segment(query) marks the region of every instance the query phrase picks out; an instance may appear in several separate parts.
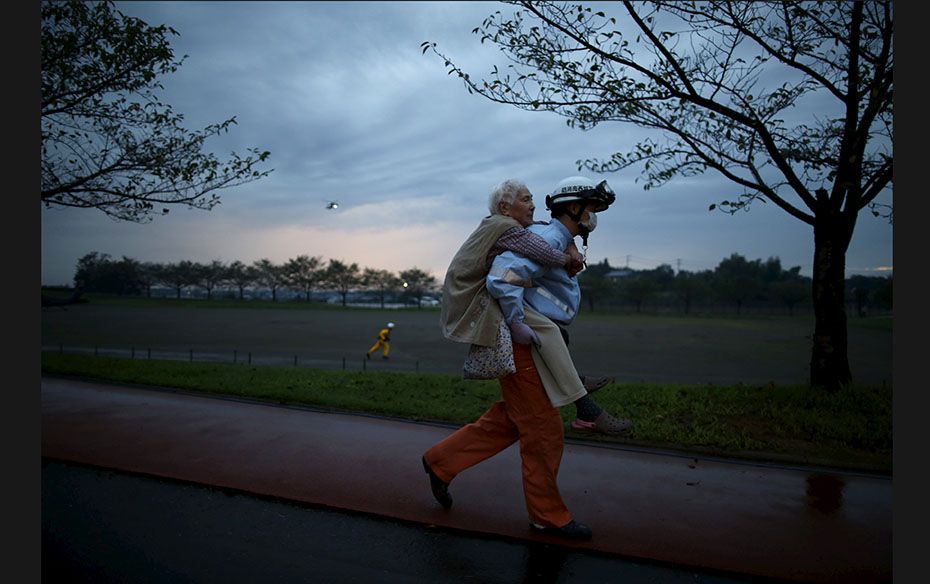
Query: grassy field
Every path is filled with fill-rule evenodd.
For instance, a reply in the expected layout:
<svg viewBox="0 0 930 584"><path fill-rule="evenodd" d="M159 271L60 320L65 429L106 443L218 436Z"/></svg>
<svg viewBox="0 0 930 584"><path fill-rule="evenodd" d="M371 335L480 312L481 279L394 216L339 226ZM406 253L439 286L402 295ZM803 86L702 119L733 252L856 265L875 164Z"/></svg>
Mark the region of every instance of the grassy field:
<svg viewBox="0 0 930 584"><path fill-rule="evenodd" d="M438 329L439 312L436 308L385 310L300 302L241 302L226 300L122 299L89 297L90 303L42 309L42 341L44 349L96 353L129 357L132 351L168 360L170 354L211 356L214 361L244 359L250 354L257 364L285 364L296 360L303 364L361 369L366 351L387 321L395 322L390 362L367 363L372 370L460 374L466 346L445 340ZM809 316L784 317L581 313L570 328L572 357L581 374L610 375L625 383L707 385L804 385L808 379L813 323ZM849 320L849 358L855 382L875 386L892 385L892 321L890 317Z"/></svg>
<svg viewBox="0 0 930 584"><path fill-rule="evenodd" d="M890 386L853 386L833 395L814 391L804 386L748 385L719 386L671 384L617 383L598 391L595 399L610 412L634 419L635 429L630 437L584 437L567 428L574 415L574 407L561 408L568 439L608 441L633 446L657 447L713 455L805 465L822 465L884 473L892 472L892 391ZM358 411L406 419L435 421L459 425L475 420L499 395L497 382L465 381L460 375L367 371L341 371L305 368L132 359L43 352L42 373L156 386L342 411Z"/></svg>
<svg viewBox="0 0 930 584"><path fill-rule="evenodd" d="M125 298L88 295L85 303L42 310L43 372L236 396L329 409L355 411L459 425L475 420L500 395L496 382L463 381L460 372L466 346L444 340L438 330L438 308L387 310L335 306L324 303L180 299ZM734 316L583 313L571 327L571 353L580 372L590 375L614 375L618 382L596 393L596 400L612 414L634 419L635 432L626 438L588 437L567 430L575 408L561 409L569 439L592 440L786 463L834 466L890 473L892 469L892 320L891 316L849 319L849 357L856 385L830 396L806 387L812 326L810 316ZM365 362L364 354L384 322L396 322L390 360ZM98 347L121 350L95 356ZM160 354L183 355L178 361ZM187 361L187 354L205 356Z"/></svg>

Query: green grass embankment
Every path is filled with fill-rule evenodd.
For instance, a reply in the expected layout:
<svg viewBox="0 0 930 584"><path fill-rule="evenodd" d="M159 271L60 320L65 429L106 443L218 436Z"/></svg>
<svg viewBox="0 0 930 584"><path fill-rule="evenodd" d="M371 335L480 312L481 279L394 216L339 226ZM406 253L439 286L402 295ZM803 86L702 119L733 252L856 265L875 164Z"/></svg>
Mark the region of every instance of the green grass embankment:
<svg viewBox="0 0 930 584"><path fill-rule="evenodd" d="M612 414L634 419L635 431L628 437L584 436L567 429L575 410L570 406L561 409L567 438L678 450L700 455L723 456L806 465L820 465L886 473L892 470L892 387L853 387L831 394L800 386L692 386L624 383L607 386L596 394L597 401ZM475 420L500 395L496 381L468 381L454 375L329 370L236 364L214 364L101 357L45 352L42 356L42 373L146 385L342 411L362 412L412 420L441 422L459 425Z"/></svg>

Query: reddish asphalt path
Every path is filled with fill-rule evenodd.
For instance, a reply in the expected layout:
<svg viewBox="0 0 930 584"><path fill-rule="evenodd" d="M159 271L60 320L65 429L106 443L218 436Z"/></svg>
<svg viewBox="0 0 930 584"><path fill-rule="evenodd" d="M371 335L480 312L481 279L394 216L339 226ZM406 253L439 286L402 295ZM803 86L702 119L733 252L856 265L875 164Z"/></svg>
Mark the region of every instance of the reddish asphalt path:
<svg viewBox="0 0 930 584"><path fill-rule="evenodd" d="M450 487L456 504L447 512L432 499L419 459L424 450L453 431L451 427L356 415L329 413L160 390L42 377L42 457L234 489L252 493L508 538L557 542L530 531L523 502L516 445L459 476ZM591 525L595 535L590 542L563 544L616 555L748 575L809 582L890 582L892 578L892 478L828 469L790 468L568 442L559 475L564 498L577 519Z"/></svg>

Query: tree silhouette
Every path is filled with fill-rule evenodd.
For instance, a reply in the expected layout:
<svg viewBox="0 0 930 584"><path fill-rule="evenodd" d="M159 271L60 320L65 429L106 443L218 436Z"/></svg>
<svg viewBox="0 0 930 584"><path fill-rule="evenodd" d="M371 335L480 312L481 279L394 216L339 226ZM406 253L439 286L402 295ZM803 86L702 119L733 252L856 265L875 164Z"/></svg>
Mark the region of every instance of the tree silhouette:
<svg viewBox="0 0 930 584"><path fill-rule="evenodd" d="M225 280L227 273L227 268L221 260L213 260L207 264L196 262L193 265L193 272L196 285L204 289L206 292L208 300L212 298L213 290Z"/></svg>
<svg viewBox="0 0 930 584"><path fill-rule="evenodd" d="M244 289L258 281L260 275L258 269L253 265L247 265L239 260L235 260L228 265L223 278L225 282L236 286L238 290L238 296L239 300L244 300Z"/></svg>
<svg viewBox="0 0 930 584"><path fill-rule="evenodd" d="M321 256L311 256L304 254L288 260L285 264L284 269L288 284L305 293L305 300L309 303L314 285L323 279L322 260Z"/></svg>
<svg viewBox="0 0 930 584"><path fill-rule="evenodd" d="M331 259L324 273L324 278L326 282L336 288L342 296L342 305L347 306L347 295L349 291L360 283L360 273L358 263L347 264L339 260Z"/></svg>
<svg viewBox="0 0 930 584"><path fill-rule="evenodd" d="M621 20L578 4L519 2L513 16L493 13L473 32L502 51L511 62L506 72L494 67L487 80L475 81L430 41L422 43L423 52L433 51L469 90L491 100L531 111L550 111L565 117L569 126L585 130L607 121L631 124L654 132L627 152L614 153L609 159L578 160L578 168L605 173L640 167L645 189L665 184L677 176L687 177L712 171L728 179L737 192L710 208L734 213L760 201L769 202L812 227L814 244L812 293L815 321L810 366L810 384L833 390L850 383L844 289L846 254L860 211L893 218L890 205L875 200L881 193L890 194L893 164L893 4L891 0L809 2L805 1L743 2L624 1ZM820 115L799 116L792 108L811 105L823 108Z"/></svg>
<svg viewBox="0 0 930 584"><path fill-rule="evenodd" d="M658 284L651 278L646 275L636 275L624 279L620 285L620 289L621 297L635 305L637 313L642 312L643 303L655 296L659 288Z"/></svg>
<svg viewBox="0 0 930 584"><path fill-rule="evenodd" d="M772 291L773 295L787 306L789 311L789 315L793 315L795 306L804 299L810 297L810 283L805 281L798 276L785 279L772 284Z"/></svg>
<svg viewBox="0 0 930 584"><path fill-rule="evenodd" d="M195 263L188 260L184 260L176 263L169 263L163 264L159 272L160 281L174 289L176 298L180 299L184 288L191 286L197 285L197 276Z"/></svg>
<svg viewBox="0 0 930 584"><path fill-rule="evenodd" d="M385 294L387 290L402 285L400 278L389 271L381 269L366 267L363 272L361 278L362 285L369 289L378 291L381 308L383 309L385 305Z"/></svg>
<svg viewBox="0 0 930 584"><path fill-rule="evenodd" d="M677 273L672 285L676 296L680 299L683 304L685 314L690 314L692 306L695 302L708 296L711 288L706 279L702 274L695 273L682 270Z"/></svg>
<svg viewBox="0 0 930 584"><path fill-rule="evenodd" d="M263 258L255 261L252 265L255 271L257 282L269 288L271 292L273 302L277 302L277 289L286 282L284 265L275 264L267 258Z"/></svg>
<svg viewBox="0 0 930 584"><path fill-rule="evenodd" d="M722 260L715 270L715 290L720 299L735 304L737 315L741 314L742 307L747 300L751 299L760 293L762 289L761 275L763 271L760 260L748 261L741 255L734 253L728 258Z"/></svg>
<svg viewBox="0 0 930 584"><path fill-rule="evenodd" d="M74 279L76 286L81 286L84 291L108 293L123 295L135 295L141 293L143 287L143 267L141 263L134 259L125 256L119 261L113 261L108 254L93 251L79 258Z"/></svg>
<svg viewBox="0 0 930 584"><path fill-rule="evenodd" d="M428 291L436 287L437 281L435 277L415 267L398 273L407 293L416 299L418 308L422 308L422 297Z"/></svg>
<svg viewBox="0 0 930 584"><path fill-rule="evenodd" d="M193 132L182 127L183 116L160 101L155 92L163 88L158 77L176 71L184 60L176 61L167 36L178 32L166 26L152 26L117 11L111 1L89 2L78 0L43 1L41 5L41 199L43 205L98 209L114 219L138 222L150 221L154 212L168 213L168 205L182 204L192 208L210 210L220 201L216 191L266 177L272 170L257 170L270 153L252 148L245 158L233 152L230 160L223 162L202 149L207 138L228 132L235 121L234 117Z"/></svg>

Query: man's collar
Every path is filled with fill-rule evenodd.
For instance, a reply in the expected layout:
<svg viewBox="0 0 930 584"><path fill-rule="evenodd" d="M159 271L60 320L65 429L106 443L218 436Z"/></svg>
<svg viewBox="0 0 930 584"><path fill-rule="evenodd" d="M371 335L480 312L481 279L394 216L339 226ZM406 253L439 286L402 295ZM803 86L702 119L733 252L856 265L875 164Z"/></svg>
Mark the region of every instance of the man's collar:
<svg viewBox="0 0 930 584"><path fill-rule="evenodd" d="M569 230L561 221L557 220L553 220L548 222L542 221L536 221L530 226L538 226L542 227L547 226L554 227L563 235L570 240L574 237Z"/></svg>
<svg viewBox="0 0 930 584"><path fill-rule="evenodd" d="M574 237L571 232L562 222L558 220L551 221L551 225L554 225L570 239Z"/></svg>

